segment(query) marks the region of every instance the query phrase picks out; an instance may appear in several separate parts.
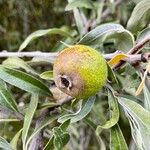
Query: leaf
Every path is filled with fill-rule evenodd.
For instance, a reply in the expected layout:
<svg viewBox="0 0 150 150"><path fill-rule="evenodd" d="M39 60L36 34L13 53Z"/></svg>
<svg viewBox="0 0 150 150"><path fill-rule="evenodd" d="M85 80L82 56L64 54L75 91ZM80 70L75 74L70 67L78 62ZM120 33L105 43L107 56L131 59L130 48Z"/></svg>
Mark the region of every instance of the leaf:
<svg viewBox="0 0 150 150"><path fill-rule="evenodd" d="M56 56L54 57L55 56L51 57L33 57L32 60L28 62L28 63L32 65L33 63L33 65L46 64L50 64L54 63Z"/></svg>
<svg viewBox="0 0 150 150"><path fill-rule="evenodd" d="M49 150L54 149L53 143L54 137L53 135L46 144L43 150Z"/></svg>
<svg viewBox="0 0 150 150"><path fill-rule="evenodd" d="M55 115L51 116L49 118L49 116L45 118L42 122L38 127L38 128L35 129L28 139L26 143L26 150L30 142L35 135L41 131L39 130L41 130L45 127L54 122L59 116L60 115Z"/></svg>
<svg viewBox="0 0 150 150"><path fill-rule="evenodd" d="M81 12L80 12L77 8L73 10L74 17L76 25L81 36L85 34L85 22L87 22L87 20L84 14Z"/></svg>
<svg viewBox="0 0 150 150"><path fill-rule="evenodd" d="M66 121L61 124L60 127L61 130L66 131L66 130L70 124L71 120L70 119Z"/></svg>
<svg viewBox="0 0 150 150"><path fill-rule="evenodd" d="M78 43L78 44L93 45L97 45L104 44L102 43L109 39L113 39L116 45L117 45L117 49L119 49L123 51L123 52L127 52L129 49L133 47L134 39L133 35L127 30L123 28L124 27L118 24L112 23L108 23L99 26L92 30L83 37Z"/></svg>
<svg viewBox="0 0 150 150"><path fill-rule="evenodd" d="M118 124L117 124L111 128L111 132L110 135L111 133L110 148L112 150L128 150L128 148L125 140L121 130Z"/></svg>
<svg viewBox="0 0 150 150"><path fill-rule="evenodd" d="M13 111L18 111L17 105L13 97L6 87L5 81L4 83L0 78L0 105L4 106L9 109Z"/></svg>
<svg viewBox="0 0 150 150"><path fill-rule="evenodd" d="M84 13L82 12L84 11L79 11L79 9L78 8L74 8L73 11L73 13L76 25L81 36L82 35L85 33L85 24L87 21L87 19ZM75 1L76 0L68 0L68 3L71 3Z"/></svg>
<svg viewBox="0 0 150 150"><path fill-rule="evenodd" d="M61 116L58 120L58 122L62 123L63 122L69 119L71 119L71 123L77 122L78 121L84 118L91 110L94 104L96 97L94 96L92 96L86 100L83 100L83 102L82 106L80 110L73 114L67 114L63 116Z"/></svg>
<svg viewBox="0 0 150 150"><path fill-rule="evenodd" d="M144 106L149 112L150 110L150 91L148 89L146 85L144 85L144 92L143 90L144 94Z"/></svg>
<svg viewBox="0 0 150 150"><path fill-rule="evenodd" d="M22 137L23 146L23 150L26 150L26 146L25 148L27 138L29 131L32 120L35 112L37 108L38 102L38 95L32 95L31 100L29 106L26 111L24 122L23 126Z"/></svg>
<svg viewBox="0 0 150 150"><path fill-rule="evenodd" d="M47 143L44 148L44 150L46 150L55 149L53 147L54 135L55 134L53 134ZM66 121L59 126L58 128L60 128L64 133L70 124L70 120L68 120Z"/></svg>
<svg viewBox="0 0 150 150"><path fill-rule="evenodd" d="M133 2L137 4L138 3L142 1L140 0L132 0Z"/></svg>
<svg viewBox="0 0 150 150"><path fill-rule="evenodd" d="M137 37L137 43L138 43L145 39L146 37L147 39L150 35L150 27L148 27L146 28L139 33Z"/></svg>
<svg viewBox="0 0 150 150"><path fill-rule="evenodd" d="M26 62L21 59L17 57L9 57L11 58L7 58L5 61L4 60L2 64L7 67L10 68L21 68L28 72L32 73L33 74L37 75L39 74L35 72L35 70L30 67Z"/></svg>
<svg viewBox="0 0 150 150"><path fill-rule="evenodd" d="M93 124L93 121L86 117L84 118L84 122L90 126L94 131L96 130L97 126L94 122Z"/></svg>
<svg viewBox="0 0 150 150"><path fill-rule="evenodd" d="M128 21L127 25L127 29L128 29L133 32L135 33L139 31L145 27L149 21L150 15L150 0L143 0L141 1L137 4L132 12L131 16Z"/></svg>
<svg viewBox="0 0 150 150"><path fill-rule="evenodd" d="M68 142L70 138L70 135L66 132L62 131L62 129L57 127L54 127L53 130L54 137L54 141L53 141L55 149L58 150L62 150L62 149Z"/></svg>
<svg viewBox="0 0 150 150"><path fill-rule="evenodd" d="M146 72L145 70L144 75L140 84L136 91L135 96L136 94L136 96L140 94L144 87L145 79L146 81L147 72L150 72L150 61L146 67Z"/></svg>
<svg viewBox="0 0 150 150"><path fill-rule="evenodd" d="M142 104L143 100L140 99L140 98L133 96L135 95L123 94L119 94L119 96L127 99L132 99L134 101L140 103L138 104Z"/></svg>
<svg viewBox="0 0 150 150"><path fill-rule="evenodd" d="M96 21L97 25L101 23L102 19L102 14L105 4L104 0L100 1L95 2L95 5L97 14Z"/></svg>
<svg viewBox="0 0 150 150"><path fill-rule="evenodd" d="M131 100L125 98L119 97L118 100L120 104L121 104L124 109L126 115L129 120L131 128L132 136L136 144L141 150L145 150L149 149L150 145L149 140L150 142L150 112L143 108L142 106L135 102Z"/></svg>
<svg viewBox="0 0 150 150"><path fill-rule="evenodd" d="M60 29L56 28L52 28L52 29L39 30L32 33L26 38L19 48L19 51L21 51L32 41L37 38L48 34L48 35L51 34L57 34L68 37L72 38L72 36L68 33Z"/></svg>
<svg viewBox="0 0 150 150"><path fill-rule="evenodd" d="M51 92L49 91L48 87L45 86L44 83L43 83L34 77L21 71L13 69L2 67L4 66L0 66L0 79L4 80L4 81L17 87L21 89L34 94L35 93L46 96L47 95L51 96Z"/></svg>
<svg viewBox="0 0 150 150"><path fill-rule="evenodd" d="M41 78L47 80L52 80L53 78L53 71L46 71L41 74L40 75Z"/></svg>
<svg viewBox="0 0 150 150"><path fill-rule="evenodd" d="M12 145L13 150L17 150L17 144L19 140L19 138L22 132L22 129L20 129L13 138L10 143L11 147Z"/></svg>
<svg viewBox="0 0 150 150"><path fill-rule="evenodd" d="M109 62L108 60L108 64L111 66L115 65L121 60L128 57L126 54L116 54Z"/></svg>
<svg viewBox="0 0 150 150"><path fill-rule="evenodd" d="M108 129L115 125L118 121L119 119L119 110L117 101L113 94L109 91L108 92L108 100L109 104L110 116L111 117L110 120L109 120L103 125L98 125L96 130L96 134L99 135L103 128L104 129Z"/></svg>
<svg viewBox="0 0 150 150"><path fill-rule="evenodd" d="M108 72L108 80L111 80L112 83L117 83L118 85L118 81L116 77L115 73L112 68L108 65L107 64Z"/></svg>
<svg viewBox="0 0 150 150"><path fill-rule="evenodd" d="M0 137L0 149L5 150L13 150L11 146L4 138Z"/></svg>
<svg viewBox="0 0 150 150"><path fill-rule="evenodd" d="M83 8L93 9L94 7L93 2L90 0L75 0L71 2L66 6L65 10L67 11L72 10L76 8L80 8L85 7Z"/></svg>
<svg viewBox="0 0 150 150"><path fill-rule="evenodd" d="M38 109L43 109L44 107L44 109L48 108L57 107L59 106L59 104L52 102L48 102L50 103L46 103L40 104L38 105Z"/></svg>

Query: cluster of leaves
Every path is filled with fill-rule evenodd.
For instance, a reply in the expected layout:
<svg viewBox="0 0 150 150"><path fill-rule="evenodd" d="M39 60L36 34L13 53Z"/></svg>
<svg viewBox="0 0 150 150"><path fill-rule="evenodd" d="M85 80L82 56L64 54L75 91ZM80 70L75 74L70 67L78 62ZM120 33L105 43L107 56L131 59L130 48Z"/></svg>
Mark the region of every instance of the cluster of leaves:
<svg viewBox="0 0 150 150"><path fill-rule="evenodd" d="M53 84L52 67L55 58L53 54L51 57L35 57L31 60L26 61L20 58L10 57L3 61L0 67L0 125L1 129L0 134L0 148L8 150L16 149L31 150L40 148L45 150L54 149L60 150L63 149L104 149L115 149L134 150L139 149L146 150L150 148L150 100L149 81L147 73L150 72L150 65L147 63L139 63L138 67L128 63L123 67L115 71L111 67L113 66L108 66L109 70L108 83L97 95L92 96L85 100L81 101L73 100L63 105L62 99L64 99L64 95L55 89ZM69 0L64 10L73 12L75 23L75 27L59 28L52 28L43 30L39 30L29 35L19 47L20 52L30 45L30 42L35 41L40 37L46 35L58 34L62 36L62 41L55 44L52 51L58 51L64 48L68 45L79 44L84 44L95 48L103 53L108 53L113 52L119 49L126 54L134 45L135 41L139 42L150 36L150 28L148 24L150 20L150 0L134 0L134 2L112 1ZM143 77L142 71L145 71L144 78L144 82L142 85L143 91L139 96L135 96L136 90ZM149 51L149 45L145 45L139 52ZM130 16L129 19L120 15ZM127 8L133 8L132 12ZM121 60L116 59L115 63ZM4 1L0 1L1 6ZM113 65L114 63L108 63Z"/></svg>

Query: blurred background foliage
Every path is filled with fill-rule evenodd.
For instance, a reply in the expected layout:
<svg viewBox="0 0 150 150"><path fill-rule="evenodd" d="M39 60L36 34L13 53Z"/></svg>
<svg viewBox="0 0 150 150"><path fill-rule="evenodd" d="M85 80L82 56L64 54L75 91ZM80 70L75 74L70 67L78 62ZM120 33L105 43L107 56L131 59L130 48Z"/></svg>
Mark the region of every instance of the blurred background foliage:
<svg viewBox="0 0 150 150"><path fill-rule="evenodd" d="M64 11L67 4L67 0L38 0L40 1L34 0L0 0L0 35L1 33L0 40L0 48L1 50L5 49L11 51L16 51L20 45L27 36L34 31L41 29L46 29L55 27L62 28L67 31L69 30L76 29L75 22L73 17L72 11ZM135 5L132 1L128 0L123 2L119 1L115 2L107 0L103 5L103 0L98 0L100 1L93 0L95 5L98 7L102 7L104 11L101 17L99 17L98 24L102 23L111 22L115 22L120 23L125 26L133 8ZM56 35L52 36L53 37L46 36L36 40L32 42L29 46L27 50L51 51L52 47L59 41L60 37ZM88 19L91 18L91 20L94 19L94 15L95 15L94 11L89 9L85 13ZM85 12L84 8L83 9ZM87 29L90 30L92 29Z"/></svg>
<svg viewBox="0 0 150 150"><path fill-rule="evenodd" d="M7 49L13 51L17 50L18 48L22 42L27 36L28 35L34 31L41 29L45 29L55 27L64 27L71 26L72 22L71 16L70 13L64 11L65 6L67 3L67 1L53 0L39 0L41 1L33 0L0 0L0 31L1 35L0 42L0 49ZM32 45L29 49L32 50L42 50L40 51L46 50L50 51L51 47L57 42L59 37L57 36L53 36L53 38L45 37L41 39L43 40L37 40L34 44L34 41Z"/></svg>

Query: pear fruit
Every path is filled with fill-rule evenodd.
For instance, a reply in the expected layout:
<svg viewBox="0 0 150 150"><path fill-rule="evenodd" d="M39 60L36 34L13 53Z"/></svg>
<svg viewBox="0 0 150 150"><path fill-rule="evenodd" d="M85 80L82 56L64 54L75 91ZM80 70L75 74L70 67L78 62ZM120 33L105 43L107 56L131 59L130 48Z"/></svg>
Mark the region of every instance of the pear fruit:
<svg viewBox="0 0 150 150"><path fill-rule="evenodd" d="M107 75L108 73L106 61L100 53L92 48L84 45L75 45L67 48L61 51L58 55L54 63L53 70L53 74L55 83L58 88L63 92L71 96L72 97L79 99L84 99L89 97L92 95L96 94L104 85L107 79Z"/></svg>

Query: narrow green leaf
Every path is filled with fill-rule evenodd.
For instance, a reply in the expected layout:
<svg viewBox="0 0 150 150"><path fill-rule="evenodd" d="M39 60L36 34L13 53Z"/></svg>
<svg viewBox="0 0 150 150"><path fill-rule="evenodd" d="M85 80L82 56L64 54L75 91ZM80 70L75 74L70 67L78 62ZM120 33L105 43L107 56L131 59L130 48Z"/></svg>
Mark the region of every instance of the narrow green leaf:
<svg viewBox="0 0 150 150"><path fill-rule="evenodd" d="M11 58L7 58L5 61L4 60L2 64L7 67L10 68L21 68L28 72L32 73L33 74L38 75L38 73L36 73L34 69L29 66L25 61L17 57L9 57Z"/></svg>
<svg viewBox="0 0 150 150"><path fill-rule="evenodd" d="M150 0L143 0L139 2L135 7L133 11L129 20L128 19L127 28L128 29L133 32L135 33L139 31L145 27L149 21L150 15Z"/></svg>
<svg viewBox="0 0 150 150"><path fill-rule="evenodd" d="M44 150L47 150L54 149L54 144L53 146L54 138L54 134L53 134L47 143L44 148ZM68 127L70 123L70 120L68 120L64 122L58 127L59 129L60 127L61 131L65 132Z"/></svg>
<svg viewBox="0 0 150 150"><path fill-rule="evenodd" d="M108 70L108 80L109 80L113 83L114 83L118 84L118 80L117 79L115 73L112 68L108 65L107 64Z"/></svg>
<svg viewBox="0 0 150 150"><path fill-rule="evenodd" d="M82 19L83 17L81 16L84 16L85 20L86 20L86 19L83 13L81 12L77 9L77 8L73 10L74 17L76 25L81 36L85 33L84 27L85 29L84 19Z"/></svg>
<svg viewBox="0 0 150 150"><path fill-rule="evenodd" d="M108 98L109 106L109 110L111 110L110 115L111 119L110 117L110 121L109 119L104 125L99 125L96 130L97 135L99 135L103 128L104 129L108 129L115 125L118 121L119 119L119 110L117 100L114 96L109 90L108 93Z"/></svg>
<svg viewBox="0 0 150 150"><path fill-rule="evenodd" d="M96 130L97 126L94 122L93 124L93 121L86 117L84 118L84 122L90 126L94 131Z"/></svg>
<svg viewBox="0 0 150 150"><path fill-rule="evenodd" d="M125 99L129 99L139 103L139 104L143 104L141 103L144 101L139 98L132 95L126 94L121 94L118 96L125 98Z"/></svg>
<svg viewBox="0 0 150 150"><path fill-rule="evenodd" d="M133 47L134 39L133 35L128 30L124 29L124 27L118 24L112 23L108 23L99 26L92 30L83 37L78 43L79 44L94 45L101 44L99 43L104 44L102 43L109 39L113 39L117 47L116 48L125 52L126 52L131 48Z"/></svg>
<svg viewBox="0 0 150 150"><path fill-rule="evenodd" d="M56 58L56 56L51 56L53 57L33 57L31 61L28 61L29 66L30 65L34 65L45 64L53 64Z"/></svg>
<svg viewBox="0 0 150 150"><path fill-rule="evenodd" d="M132 136L136 144L139 148L140 149L145 150L149 149L150 145L149 140L150 142L150 112L143 108L142 106L135 102L131 100L124 98L120 97L118 101L123 107L125 111L126 115L129 120L131 128Z"/></svg>
<svg viewBox="0 0 150 150"><path fill-rule="evenodd" d="M138 3L142 1L140 0L132 0L133 2L137 4Z"/></svg>
<svg viewBox="0 0 150 150"><path fill-rule="evenodd" d="M81 36L85 34L86 30L85 32L85 25L87 21L87 19L84 13L82 12L84 11L79 11L79 9L78 8L74 8L73 11L73 13L76 25ZM76 0L68 0L69 3L71 3Z"/></svg>
<svg viewBox="0 0 150 150"><path fill-rule="evenodd" d="M71 119L71 123L77 122L78 121L84 118L91 110L94 104L96 97L94 96L92 96L86 100L83 100L83 102L82 106L80 110L73 114L67 114L63 116L61 116L58 120L58 122L62 123L63 122L69 119Z"/></svg>
<svg viewBox="0 0 150 150"><path fill-rule="evenodd" d="M28 139L26 143L26 150L28 146L33 137L39 132L41 131L39 130L41 130L48 125L55 121L59 116L60 115L52 115L54 116L50 116L46 117L38 127L38 128L35 129Z"/></svg>
<svg viewBox="0 0 150 150"><path fill-rule="evenodd" d="M49 95L50 97L51 93L48 88L48 87L45 86L44 83L43 83L34 77L21 71L13 69L2 67L4 66L0 66L0 79L4 80L5 82L9 82L8 83L13 85L21 89L34 94L35 93L43 95Z"/></svg>
<svg viewBox="0 0 150 150"><path fill-rule="evenodd" d="M97 15L96 19L97 25L101 23L102 19L102 13L104 9L105 5L105 0L101 0L103 1L98 1L94 2L94 4L96 8Z"/></svg>
<svg viewBox="0 0 150 150"><path fill-rule="evenodd" d="M138 34L137 39L137 43L141 42L142 40L149 37L150 35L150 27L148 27L146 28L140 32Z"/></svg>
<svg viewBox="0 0 150 150"><path fill-rule="evenodd" d="M117 124L111 128L111 132L110 135L111 133L110 146L110 150L128 150L128 147L125 140L121 130L118 124Z"/></svg>
<svg viewBox="0 0 150 150"><path fill-rule="evenodd" d="M39 30L34 32L29 35L21 45L19 48L19 51L21 51L33 40L39 37L51 34L57 34L68 37L72 38L72 36L68 33L60 29L56 28L52 28L52 29Z"/></svg>
<svg viewBox="0 0 150 150"><path fill-rule="evenodd" d="M23 149L23 150L27 150L26 149L25 147L27 138L29 131L30 126L35 112L38 104L38 95L32 95L29 107L27 108L24 121L22 135Z"/></svg>
<svg viewBox="0 0 150 150"><path fill-rule="evenodd" d="M13 150L11 146L4 138L0 137L0 149L5 150Z"/></svg>
<svg viewBox="0 0 150 150"><path fill-rule="evenodd" d="M80 8L83 7L81 8L85 7L83 8L93 9L94 7L93 2L90 0L75 0L73 1L66 6L65 10L67 11L72 10L76 8Z"/></svg>
<svg viewBox="0 0 150 150"><path fill-rule="evenodd" d="M60 125L61 130L66 131L66 130L70 124L71 120L70 119L64 122Z"/></svg>
<svg viewBox="0 0 150 150"><path fill-rule="evenodd" d="M43 150L49 150L54 149L53 143L54 139L54 136L52 136L46 144Z"/></svg>
<svg viewBox="0 0 150 150"><path fill-rule="evenodd" d="M52 102L48 103L39 104L38 109L41 109L46 108L44 109L49 108L60 106L59 105L59 104Z"/></svg>
<svg viewBox="0 0 150 150"><path fill-rule="evenodd" d="M17 150L17 146L19 139L20 136L22 132L22 129L20 129L13 138L10 143L11 147L12 145L13 150Z"/></svg>
<svg viewBox="0 0 150 150"><path fill-rule="evenodd" d="M46 71L41 74L40 75L41 78L47 80L52 80L53 78L53 71Z"/></svg>
<svg viewBox="0 0 150 150"><path fill-rule="evenodd" d="M68 142L70 138L70 136L67 132L63 132L61 128L55 127L53 129L54 137L54 141L53 141L55 149L58 150L62 150L62 149Z"/></svg>
<svg viewBox="0 0 150 150"><path fill-rule="evenodd" d="M0 105L4 106L9 109L13 111L18 111L17 105L13 97L6 87L5 81L4 83L0 78Z"/></svg>
<svg viewBox="0 0 150 150"><path fill-rule="evenodd" d="M150 92L145 84L144 88L144 92L143 90L144 94L144 106L149 112L150 110Z"/></svg>

